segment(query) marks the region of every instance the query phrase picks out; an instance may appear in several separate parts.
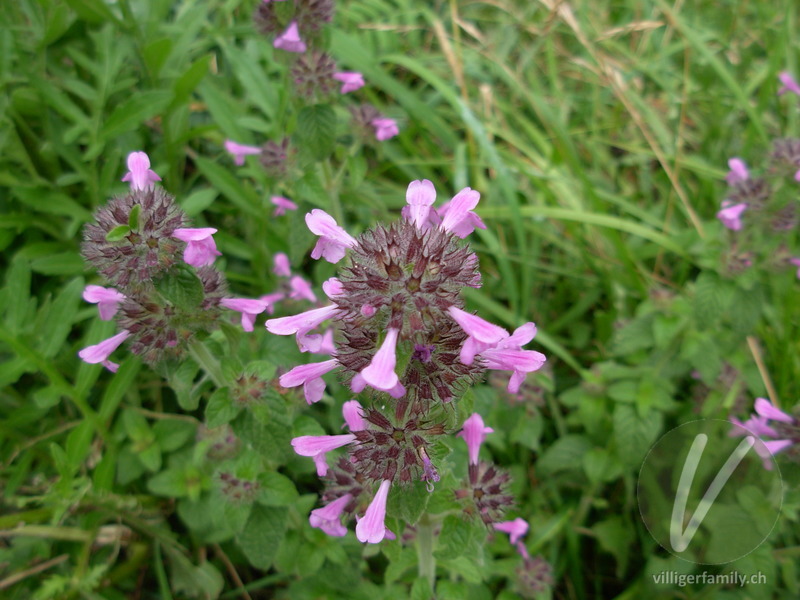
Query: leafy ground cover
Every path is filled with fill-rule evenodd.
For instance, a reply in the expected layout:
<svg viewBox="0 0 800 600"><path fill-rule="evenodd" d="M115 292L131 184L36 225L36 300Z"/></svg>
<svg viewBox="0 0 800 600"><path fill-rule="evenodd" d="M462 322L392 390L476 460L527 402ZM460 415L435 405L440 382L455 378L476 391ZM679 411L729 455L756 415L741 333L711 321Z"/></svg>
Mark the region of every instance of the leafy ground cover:
<svg viewBox="0 0 800 600"><path fill-rule="evenodd" d="M799 97L779 74L798 74L793 2L422 2L418 0L352 0L337 2L332 23L298 18L309 48L327 49L343 71L362 73L366 86L353 92L304 95L296 73L298 54L272 47L297 6L325 7L326 3L272 2L271 13L254 21L255 1L22 0L8 7L0 32L0 272L0 593L9 598L637 598L794 598L800 593L796 408L800 373L796 219ZM442 478L430 494L423 483L391 491L386 524L399 538L365 546L351 533L333 538L308 522L323 489L312 461L293 452L292 438L342 433L342 406L354 394L331 376L323 399L309 407L301 390L280 386L279 376L305 360L291 339L268 334L263 320L308 310L315 303L274 270L274 257L285 252L293 273L311 282L315 299L338 267L308 257L316 242L303 217L313 209L325 210L354 235L400 216L409 182L428 179L443 201L467 186L481 193L477 212L485 224L466 239L480 260L481 289L464 288L466 307L510 331L529 321L539 327L531 348L548 358L515 395L506 392L507 375L489 376L440 413L449 435L475 412L491 427L480 453L510 474L508 520L523 518L530 524L522 544L474 519L455 493L467 475L468 446L452 434L431 444L428 451ZM146 151L160 188L175 198L190 228L217 228L215 269L226 277L229 296L255 298L277 290L293 294L245 331L236 313L217 307L212 328L192 321L182 356L117 350L117 372L81 360L77 352L117 333L82 297L86 284L106 285L80 252L84 229L109 199L132 193L121 179L132 151ZM702 560L683 560L660 547L643 522L638 497L642 462L662 434L695 419L747 419L759 397L780 410L759 434L793 443L774 456L782 477L781 491L744 485L698 535L708 549ZM195 308L215 293L185 265L155 286L170 306ZM763 575L763 581L742 586L723 582L658 583L661 573ZM735 530L763 532L764 541L733 563L714 559L737 542ZM400 134L378 141L370 120L394 119ZM260 149L237 166L226 140ZM117 237L146 227L131 210ZM287 197L300 208L276 215L273 196ZM717 216L725 199L747 208ZM746 175L727 163L734 156L746 161ZM322 67L310 65L304 82Z"/></svg>

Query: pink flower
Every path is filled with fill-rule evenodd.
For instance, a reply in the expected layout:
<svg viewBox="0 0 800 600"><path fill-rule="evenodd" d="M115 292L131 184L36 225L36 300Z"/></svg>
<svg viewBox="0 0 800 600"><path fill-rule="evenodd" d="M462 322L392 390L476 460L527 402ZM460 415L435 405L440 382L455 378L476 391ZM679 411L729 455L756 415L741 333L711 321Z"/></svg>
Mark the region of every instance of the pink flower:
<svg viewBox="0 0 800 600"><path fill-rule="evenodd" d="M370 317L374 315L376 313L376 309L373 305L365 304L361 306L360 311L361 314L366 317Z"/></svg>
<svg viewBox="0 0 800 600"><path fill-rule="evenodd" d="M367 423L363 417L363 408L359 402L355 399L346 402L343 404L342 411L345 422L350 431L362 431L367 429Z"/></svg>
<svg viewBox="0 0 800 600"><path fill-rule="evenodd" d="M529 528L529 524L521 518L516 518L515 520L496 523L493 526L495 530L507 533L510 535L510 542L512 545L516 545L520 538L526 534Z"/></svg>
<svg viewBox="0 0 800 600"><path fill-rule="evenodd" d="M342 537L346 535L347 530L340 521L340 517L347 505L352 499L352 494L345 494L324 507L312 510L309 518L309 522L312 527L320 529L332 537Z"/></svg>
<svg viewBox="0 0 800 600"><path fill-rule="evenodd" d="M83 292L83 299L88 302L97 304L101 320L107 321L112 319L117 312L119 304L127 297L114 288L107 288L95 285L87 285Z"/></svg>
<svg viewBox="0 0 800 600"><path fill-rule="evenodd" d="M302 53L306 51L306 45L301 39L296 21L291 21L286 30L274 40L273 45L275 48L284 50L289 52Z"/></svg>
<svg viewBox="0 0 800 600"><path fill-rule="evenodd" d="M797 278L800 279L800 257L793 257L789 259L790 263L798 268L796 275Z"/></svg>
<svg viewBox="0 0 800 600"><path fill-rule="evenodd" d="M757 398L754 403L754 407L757 414L766 419L790 424L795 422L794 418L777 408L768 400L764 398Z"/></svg>
<svg viewBox="0 0 800 600"><path fill-rule="evenodd" d="M358 72L336 72L333 76L334 79L343 83L339 93L345 94L359 89L365 85L365 84L362 74Z"/></svg>
<svg viewBox="0 0 800 600"><path fill-rule="evenodd" d="M244 165L246 155L255 155L260 154L262 151L261 147L244 145L238 143L231 140L226 140L224 144L226 151L234 157L234 163L239 166Z"/></svg>
<svg viewBox="0 0 800 600"><path fill-rule="evenodd" d="M280 385L287 388L303 385L305 398L308 404L318 402L322 397L325 388L325 384L321 377L338 366L338 362L334 359L323 361L323 362L300 365L295 367L280 377L279 380Z"/></svg>
<svg viewBox="0 0 800 600"><path fill-rule="evenodd" d="M295 276L290 279L290 284L291 290L289 296L290 298L295 300L306 299L312 302L316 302L317 298L312 289L311 284L299 276Z"/></svg>
<svg viewBox="0 0 800 600"><path fill-rule="evenodd" d="M517 394L527 373L540 369L546 360L545 355L537 351L521 350L522 346L530 342L536 336L536 327L534 323L529 322L516 329L511 336L500 341L495 347L487 349L479 355L486 360L487 368L497 370L513 370L507 389L508 393Z"/></svg>
<svg viewBox="0 0 800 600"><path fill-rule="evenodd" d="M463 344L460 355L461 362L468 365L472 364L475 355L495 346L502 340L509 337L508 331L477 316L466 312L454 306L448 307L448 312L469 337Z"/></svg>
<svg viewBox="0 0 800 600"><path fill-rule="evenodd" d="M330 451L348 444L356 440L356 436L352 434L342 434L340 435L306 436L302 436L292 439L291 443L296 453L299 455L313 458L317 468L317 472L319 476L324 476L327 472L327 465L325 461L325 454Z"/></svg>
<svg viewBox="0 0 800 600"><path fill-rule="evenodd" d="M172 236L187 243L183 256L184 261L188 264L197 268L213 264L216 256L222 255L217 249L212 235L218 231L214 228L178 228L173 231Z"/></svg>
<svg viewBox="0 0 800 600"><path fill-rule="evenodd" d="M377 141L385 141L399 134L399 130L396 122L394 119L386 118L376 118L371 121L371 123L375 129L375 133Z"/></svg>
<svg viewBox="0 0 800 600"><path fill-rule="evenodd" d="M323 291L329 299L333 300L337 296L342 294L344 290L341 281L335 277L331 277L322 284Z"/></svg>
<svg viewBox="0 0 800 600"><path fill-rule="evenodd" d="M741 158L731 158L728 162L730 170L726 177L727 183L732 186L748 180L749 174L746 164Z"/></svg>
<svg viewBox="0 0 800 600"><path fill-rule="evenodd" d="M232 298L224 298L219 302L222 306L241 313L241 325L245 332L253 332L254 326L255 317L266 310L268 305L264 300L260 299Z"/></svg>
<svg viewBox="0 0 800 600"><path fill-rule="evenodd" d="M281 216L285 214L287 210L297 210L298 206L293 202L285 197L277 196L272 196L270 200L276 207L274 211L274 216Z"/></svg>
<svg viewBox="0 0 800 600"><path fill-rule="evenodd" d="M396 349L397 339L399 331L395 328L389 328L385 338L381 346L373 357L369 365L362 370L360 374L365 383L378 390L385 391L389 391L395 388L399 385L399 381L398 377L394 371L396 364Z"/></svg>
<svg viewBox="0 0 800 600"><path fill-rule="evenodd" d="M789 72L784 71L779 74L779 79L783 85L778 91L778 95L782 95L788 91L800 96L800 86L797 82L792 76Z"/></svg>
<svg viewBox="0 0 800 600"><path fill-rule="evenodd" d="M281 292L276 292L267 294L258 298L263 301L267 304L267 313L271 315L274 314L275 308L275 304L285 298L285 294Z"/></svg>
<svg viewBox="0 0 800 600"><path fill-rule="evenodd" d="M296 335L298 346L302 352L313 352L317 350L321 340L319 335L307 336L308 332L317 327L323 322L338 315L338 309L336 305L330 305L324 307L310 310L297 315L267 320L265 325L269 332L278 335Z"/></svg>
<svg viewBox="0 0 800 600"><path fill-rule="evenodd" d="M477 465L480 446L485 439L487 433L492 433L493 429L485 426L481 416L477 413L474 413L464 422L462 430L457 436L463 438L467 444L469 456L469 463L472 465Z"/></svg>
<svg viewBox="0 0 800 600"><path fill-rule="evenodd" d="M276 253L273 259L274 266L273 271L276 275L284 277L291 277L290 263L289 259L287 255L283 253Z"/></svg>
<svg viewBox="0 0 800 600"><path fill-rule="evenodd" d="M732 202L726 200L722 202L722 208L716 215L725 227L734 231L738 231L742 229L741 215L747 208L747 203L732 204Z"/></svg>
<svg viewBox="0 0 800 600"><path fill-rule="evenodd" d="M313 354L321 354L332 355L337 351L334 343L334 332L333 328L329 328L323 333L319 342L319 347L309 351ZM309 336L315 338L318 336Z"/></svg>
<svg viewBox="0 0 800 600"><path fill-rule="evenodd" d="M320 237L311 254L311 258L318 259L322 256L328 261L335 264L344 257L347 248L352 247L358 242L336 223L335 219L321 209L314 209L306 215L305 220L310 231Z"/></svg>
<svg viewBox="0 0 800 600"><path fill-rule="evenodd" d="M386 511L386 504L389 490L391 483L389 480L383 480L375 496L367 509L363 518L359 520L356 526L356 538L363 543L378 543L383 540L386 535L385 519Z"/></svg>
<svg viewBox="0 0 800 600"><path fill-rule="evenodd" d="M122 179L123 182L130 182L130 186L132 190L144 190L150 188L151 184L157 181L161 181L161 179L155 172L150 169L150 161L148 155L143 152L131 152L127 158L127 166L129 171Z"/></svg>
<svg viewBox="0 0 800 600"><path fill-rule="evenodd" d="M407 218L413 222L418 229L423 230L427 224L432 205L435 201L436 197L436 191L431 181L427 180L417 181L410 182L407 190L406 199L408 207Z"/></svg>
<svg viewBox="0 0 800 600"><path fill-rule="evenodd" d="M117 371L119 365L110 361L109 356L130 336L130 332L126 330L95 345L90 346L83 349L78 353L80 358L85 362L91 364L96 364L101 363L108 369L113 372Z"/></svg>
<svg viewBox="0 0 800 600"><path fill-rule="evenodd" d="M766 437L778 437L781 433L768 423L774 421L794 426L798 425L795 418L777 408L768 400L764 398L757 398L754 405L757 414L743 423L734 417L729 420L736 426L728 435L735 436L745 436L753 434L759 438ZM795 442L791 439L778 439L780 440L757 441L753 447L762 459L766 470L773 470L773 455L792 446Z"/></svg>
<svg viewBox="0 0 800 600"><path fill-rule="evenodd" d="M463 239L477 228L486 229L486 226L477 214L472 211L478 204L480 197L480 193L468 187L458 192L452 199L437 211L442 220L440 227Z"/></svg>

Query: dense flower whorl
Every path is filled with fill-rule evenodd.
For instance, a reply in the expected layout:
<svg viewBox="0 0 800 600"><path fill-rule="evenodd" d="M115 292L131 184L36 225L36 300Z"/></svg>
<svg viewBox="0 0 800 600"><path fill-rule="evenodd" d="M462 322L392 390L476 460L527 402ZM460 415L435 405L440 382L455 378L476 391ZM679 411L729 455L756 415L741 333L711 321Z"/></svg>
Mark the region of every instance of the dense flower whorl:
<svg viewBox="0 0 800 600"><path fill-rule="evenodd" d="M414 390L413 396L423 403L450 401L483 370L479 365L463 365L456 359L466 336L446 311L451 305L464 306L459 294L464 287L480 287L477 257L452 234L438 228L421 231L410 221L399 221L388 227L379 226L362 234L349 252L349 264L340 271L341 293L333 298L340 312L337 354L347 381L356 376L369 365L389 329L398 330L397 355L407 359L395 369L401 385ZM426 411L427 405L417 408Z"/></svg>
<svg viewBox="0 0 800 600"><path fill-rule="evenodd" d="M118 288L123 288L134 282L148 281L183 261L181 256L186 243L171 237L175 230L187 226L186 216L169 194L157 186L147 189L137 189L122 197L114 198L96 211L93 222L85 226L82 254L108 282ZM114 230L129 225L132 210L139 205L138 226L114 241L109 234Z"/></svg>

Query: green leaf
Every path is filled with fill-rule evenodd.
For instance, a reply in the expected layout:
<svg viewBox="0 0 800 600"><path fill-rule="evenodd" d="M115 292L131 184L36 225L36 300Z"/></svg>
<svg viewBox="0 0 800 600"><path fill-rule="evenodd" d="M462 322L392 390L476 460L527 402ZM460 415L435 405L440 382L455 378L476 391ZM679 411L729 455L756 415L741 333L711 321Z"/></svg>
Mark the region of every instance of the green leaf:
<svg viewBox="0 0 800 600"><path fill-rule="evenodd" d="M204 291L202 283L191 266L183 263L178 263L154 281L155 288L164 298L175 306L185 311L190 312L198 307L204 299Z"/></svg>
<svg viewBox="0 0 800 600"><path fill-rule="evenodd" d="M188 492L186 482L185 475L182 469L168 469L159 473L150 479L147 484L148 490L155 495L174 498L187 496Z"/></svg>
<svg viewBox="0 0 800 600"><path fill-rule="evenodd" d="M332 108L327 105L314 105L302 109L297 118L297 130L298 142L302 148L318 160L324 159L333 152L336 133L336 116Z"/></svg>
<svg viewBox="0 0 800 600"><path fill-rule="evenodd" d="M550 447L546 449L537 462L537 469L544 475L548 475L559 471L580 468L584 454L591 448L590 442L583 436L575 434L568 434L561 437Z"/></svg>
<svg viewBox="0 0 800 600"><path fill-rule="evenodd" d="M279 473L273 472L267 472L262 474L258 477L258 481L261 486L257 497L257 501L262 504L268 506L288 506L294 504L299 496L296 488L293 482L287 477Z"/></svg>
<svg viewBox="0 0 800 600"><path fill-rule="evenodd" d="M98 24L107 21L112 21L116 20L113 14L106 4L101 0L66 0L66 2L82 20L92 24Z"/></svg>
<svg viewBox="0 0 800 600"><path fill-rule="evenodd" d="M243 407L236 405L232 400L230 396L230 391L228 387L224 387L216 390L212 395L207 404L205 412L206 426L210 428L214 428L228 423L237 417Z"/></svg>
<svg viewBox="0 0 800 600"><path fill-rule="evenodd" d="M635 535L628 522L617 516L595 524L592 529L602 549L607 552L613 555L617 563L616 573L617 577L622 577L626 570L629 556L629 552L635 539Z"/></svg>
<svg viewBox="0 0 800 600"><path fill-rule="evenodd" d="M129 214L128 225L131 231L138 231L140 212L141 214L141 205L139 204L134 205ZM116 241L114 240L110 240L108 241ZM108 235L106 238L108 240Z"/></svg>
<svg viewBox="0 0 800 600"><path fill-rule="evenodd" d="M173 97L172 92L153 90L151 91L134 91L130 94L130 98L117 108L104 122L100 138L104 142L118 137L123 134L142 126L147 120L163 112ZM95 151L100 152L102 147Z"/></svg>
<svg viewBox="0 0 800 600"><path fill-rule="evenodd" d="M219 192L223 194L231 203L251 216L263 218L263 213L259 207L260 201L255 191L232 173L229 166L224 167L210 160L200 157L196 157L195 162L199 170Z"/></svg>
<svg viewBox="0 0 800 600"><path fill-rule="evenodd" d="M40 351L42 356L48 359L54 357L61 349L71 330L79 309L81 296L84 286L84 281L82 277L78 277L69 282L49 308L40 328Z"/></svg>
<svg viewBox="0 0 800 600"><path fill-rule="evenodd" d="M271 566L286 531L288 509L277 507L267 507L255 505L244 529L240 534L236 536L236 541L252 566L262 570L267 570Z"/></svg>
<svg viewBox="0 0 800 600"><path fill-rule="evenodd" d="M643 416L639 416L636 409L629 405L617 405L613 414L613 421L614 437L617 443L617 454L621 463L628 467L634 467L639 466L661 431L663 424L663 414L654 410L649 411Z"/></svg>
<svg viewBox="0 0 800 600"><path fill-rule="evenodd" d="M409 524L415 524L424 512L432 493L427 491L425 482L416 481L409 486L401 488L397 486L391 489L387 501L387 514L392 517L402 520Z"/></svg>
<svg viewBox="0 0 800 600"><path fill-rule="evenodd" d="M173 87L174 93L174 98L171 106L175 107L187 101L192 92L194 91L209 71L209 66L213 56L209 54L202 57L193 63L176 81Z"/></svg>
<svg viewBox="0 0 800 600"><path fill-rule="evenodd" d="M196 435L196 426L192 423L183 420L179 421L171 419L158 421L152 429L158 444L162 452L173 452L181 447Z"/></svg>
<svg viewBox="0 0 800 600"><path fill-rule="evenodd" d="M126 237L127 235L131 233L131 227L128 225L119 225L108 232L105 237L106 241L113 242L120 241Z"/></svg>

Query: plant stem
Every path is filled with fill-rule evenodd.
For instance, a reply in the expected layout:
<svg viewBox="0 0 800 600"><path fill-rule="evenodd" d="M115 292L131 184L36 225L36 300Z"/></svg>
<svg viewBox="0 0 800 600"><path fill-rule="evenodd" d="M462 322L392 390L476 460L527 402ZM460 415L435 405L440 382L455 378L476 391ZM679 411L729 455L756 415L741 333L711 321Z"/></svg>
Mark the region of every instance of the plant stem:
<svg viewBox="0 0 800 600"><path fill-rule="evenodd" d="M426 512L420 519L416 526L417 534L418 575L422 578L427 578L432 592L434 591L435 583L436 563L433 554L433 543L434 539L433 528L433 523L428 514Z"/></svg>
<svg viewBox="0 0 800 600"><path fill-rule="evenodd" d="M224 387L224 377L219 363L215 357L211 354L203 343L198 341L192 341L189 345L189 351L193 359L201 366L217 387Z"/></svg>

